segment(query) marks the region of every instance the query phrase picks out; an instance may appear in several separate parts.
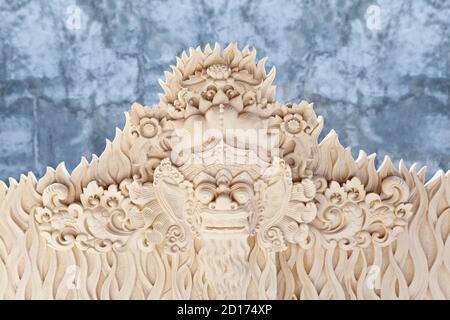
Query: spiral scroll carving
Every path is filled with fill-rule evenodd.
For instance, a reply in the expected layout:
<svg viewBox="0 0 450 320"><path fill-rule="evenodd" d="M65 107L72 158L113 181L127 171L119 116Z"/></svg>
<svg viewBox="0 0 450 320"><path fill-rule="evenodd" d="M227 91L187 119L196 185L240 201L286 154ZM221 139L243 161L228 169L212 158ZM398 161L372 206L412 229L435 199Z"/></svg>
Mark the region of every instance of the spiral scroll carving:
<svg viewBox="0 0 450 320"><path fill-rule="evenodd" d="M403 231L412 215L412 204L407 202L410 196L409 188L404 180L398 177L392 176L384 179L381 183L381 194L366 192L360 180L355 177L342 184L332 180L323 193L316 196L318 210L317 217L314 223L314 227L320 230L320 234L327 242L334 241L338 243L340 247L346 250L359 246L363 248L373 244L379 246L386 246L396 239L397 235Z"/></svg>

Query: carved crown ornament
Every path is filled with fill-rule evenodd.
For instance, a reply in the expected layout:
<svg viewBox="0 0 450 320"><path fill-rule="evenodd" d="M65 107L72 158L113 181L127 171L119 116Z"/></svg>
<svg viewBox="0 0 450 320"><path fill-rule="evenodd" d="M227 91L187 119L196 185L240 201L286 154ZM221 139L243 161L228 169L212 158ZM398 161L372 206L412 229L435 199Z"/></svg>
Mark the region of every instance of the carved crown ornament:
<svg viewBox="0 0 450 320"><path fill-rule="evenodd" d="M265 58L256 62L256 51L231 44L223 50L217 43L213 50L209 45L183 54L160 82L163 92L157 105L147 108L135 102L126 116L125 129L116 131L116 135L99 158L94 155L89 163L85 158L70 175L62 163L37 180L31 172L17 181L10 179L9 187L0 183L0 299L419 299L450 298L450 173L439 172L425 184L425 169L406 168L402 161L397 170L387 157L379 168L375 168L375 155L368 155L362 151L357 159L353 159L349 148L342 147L334 130L319 142L324 120L316 115L310 102L282 103L275 100L275 68L266 73Z"/></svg>

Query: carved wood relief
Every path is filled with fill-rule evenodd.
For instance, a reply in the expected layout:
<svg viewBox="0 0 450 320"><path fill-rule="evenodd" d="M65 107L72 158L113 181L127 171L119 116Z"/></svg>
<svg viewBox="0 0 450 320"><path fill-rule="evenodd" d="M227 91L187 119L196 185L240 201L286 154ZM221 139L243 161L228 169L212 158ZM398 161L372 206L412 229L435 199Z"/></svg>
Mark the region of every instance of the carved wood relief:
<svg viewBox="0 0 450 320"><path fill-rule="evenodd" d="M450 299L450 173L439 172L429 181L425 183L425 169L406 168L402 161L397 169L387 157L379 168L374 167L375 156L361 152L357 160L353 159L350 149L342 147L334 130L319 142L324 119L317 117L310 103L285 104L275 100L275 68L266 74L265 59L256 62L256 51L231 44L222 51L220 46L193 49L180 57L161 83L164 92L156 106L144 107L135 102L126 116L126 124L107 145L103 154L88 161L84 158L70 176L62 163L54 170L50 168L39 181L31 172L17 181L11 179L8 186L0 182L0 299L418 299Z"/></svg>

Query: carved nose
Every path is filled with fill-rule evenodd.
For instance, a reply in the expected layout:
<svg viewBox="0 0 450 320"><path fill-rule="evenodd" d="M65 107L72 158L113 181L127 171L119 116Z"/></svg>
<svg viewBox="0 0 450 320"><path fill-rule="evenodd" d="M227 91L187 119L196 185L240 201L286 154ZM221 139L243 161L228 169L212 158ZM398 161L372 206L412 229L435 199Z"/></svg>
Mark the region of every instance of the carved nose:
<svg viewBox="0 0 450 320"><path fill-rule="evenodd" d="M219 90L215 95L213 101L211 102L215 105L221 104L225 104L229 103L229 100L225 93L221 90Z"/></svg>
<svg viewBox="0 0 450 320"><path fill-rule="evenodd" d="M238 203L234 202L231 202L223 203L220 201L213 201L215 202L211 202L208 206L209 209L216 210L234 210L238 209Z"/></svg>
<svg viewBox="0 0 450 320"><path fill-rule="evenodd" d="M228 195L224 194L220 194L216 199L216 201L210 203L209 205L209 209L218 210L235 210L238 208L238 204L236 202L232 201Z"/></svg>

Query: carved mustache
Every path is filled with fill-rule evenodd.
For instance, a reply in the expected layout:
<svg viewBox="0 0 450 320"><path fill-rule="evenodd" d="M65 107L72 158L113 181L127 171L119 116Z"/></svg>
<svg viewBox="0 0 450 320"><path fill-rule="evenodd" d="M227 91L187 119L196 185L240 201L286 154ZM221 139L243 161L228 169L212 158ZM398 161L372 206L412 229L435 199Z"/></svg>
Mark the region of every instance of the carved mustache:
<svg viewBox="0 0 450 320"><path fill-rule="evenodd" d="M218 90L217 92L211 100L206 99L203 94L201 98L200 97L199 109L202 113L206 113L211 107L222 106L220 105L226 106L230 106L234 108L237 112L241 112L243 110L244 106L243 100L240 94L233 96L226 95L223 90Z"/></svg>

